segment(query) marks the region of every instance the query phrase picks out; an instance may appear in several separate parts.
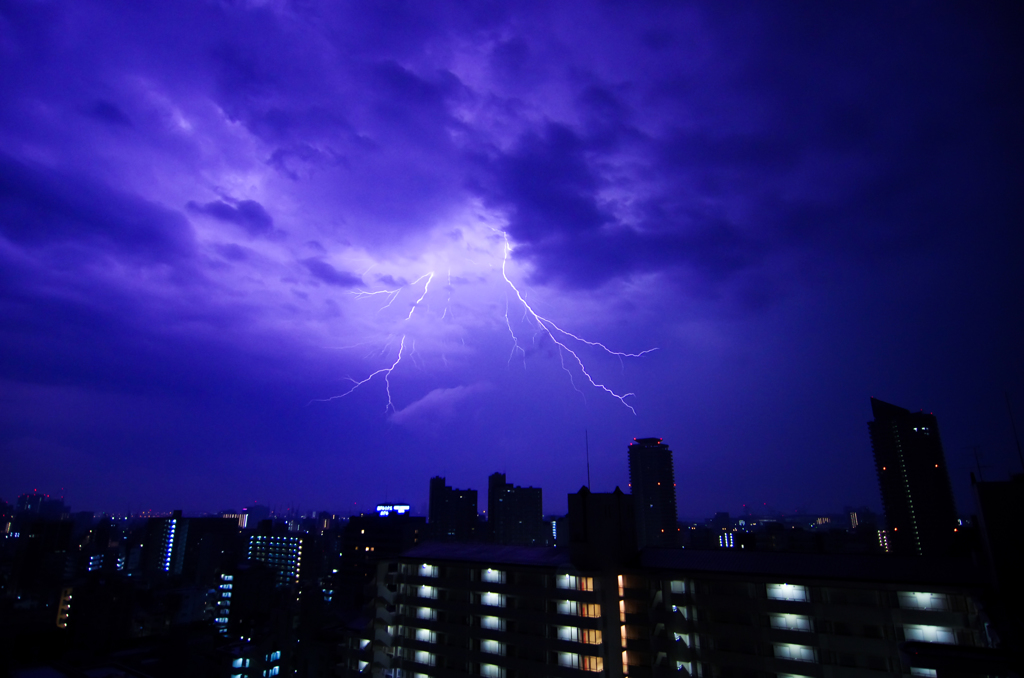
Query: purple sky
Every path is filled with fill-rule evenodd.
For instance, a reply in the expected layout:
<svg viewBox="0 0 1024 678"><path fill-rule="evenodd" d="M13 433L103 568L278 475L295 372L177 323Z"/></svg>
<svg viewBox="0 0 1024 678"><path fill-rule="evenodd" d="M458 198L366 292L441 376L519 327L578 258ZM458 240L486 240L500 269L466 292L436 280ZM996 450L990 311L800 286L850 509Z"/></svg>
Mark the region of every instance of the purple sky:
<svg viewBox="0 0 1024 678"><path fill-rule="evenodd" d="M430 475L485 492L487 475L500 469L513 483L544 487L547 511L565 511L565 495L586 483L584 432L589 432L593 487L603 492L627 483L626 445L635 436L660 436L674 449L681 517L755 504L829 511L854 503L880 507L867 430L871 396L938 415L961 510L969 513L969 446L981 445L987 478L1003 478L1017 462L1004 390L1024 424L1024 76L1019 3L869 3L189 2L0 1L0 498L34 489L66 496L73 509L203 511L260 503L343 511L389 499L424 507Z"/></svg>

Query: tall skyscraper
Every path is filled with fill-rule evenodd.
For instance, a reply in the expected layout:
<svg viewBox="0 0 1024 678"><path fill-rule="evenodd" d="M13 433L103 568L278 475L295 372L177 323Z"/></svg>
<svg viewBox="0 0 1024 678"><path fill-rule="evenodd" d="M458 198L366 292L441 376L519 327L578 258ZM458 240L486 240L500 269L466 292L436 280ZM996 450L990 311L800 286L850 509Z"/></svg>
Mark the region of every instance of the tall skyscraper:
<svg viewBox="0 0 1024 678"><path fill-rule="evenodd" d="M628 449L631 493L634 497L634 507L637 529L637 540L639 549L646 546L673 547L679 545L679 534L672 453L669 447L659 438L634 438Z"/></svg>
<svg viewBox="0 0 1024 678"><path fill-rule="evenodd" d="M506 481L506 476L502 473L494 473L489 477L488 490L488 520L494 542L499 544L547 546L549 532L545 528L543 517L541 488L514 486Z"/></svg>
<svg viewBox="0 0 1024 678"><path fill-rule="evenodd" d="M446 485L445 477L436 476L430 479L428 525L431 538L440 541L468 542L475 539L477 525L477 491L470 489L457 489Z"/></svg>
<svg viewBox="0 0 1024 678"><path fill-rule="evenodd" d="M913 412L871 397L874 420L868 424L886 519L888 542L893 553L908 555L944 555L949 553L957 524L957 515L936 418L930 413Z"/></svg>

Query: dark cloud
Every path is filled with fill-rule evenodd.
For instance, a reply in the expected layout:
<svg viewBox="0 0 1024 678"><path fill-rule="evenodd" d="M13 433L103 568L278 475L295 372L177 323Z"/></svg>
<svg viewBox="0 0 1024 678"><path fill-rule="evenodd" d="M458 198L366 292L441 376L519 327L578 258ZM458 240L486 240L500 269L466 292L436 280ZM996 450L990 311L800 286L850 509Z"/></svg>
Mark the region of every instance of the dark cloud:
<svg viewBox="0 0 1024 678"><path fill-rule="evenodd" d="M364 284L362 279L357 275L344 271L339 271L328 263L316 258L309 258L302 260L302 263L313 276L323 282L329 285L343 287L352 287Z"/></svg>
<svg viewBox="0 0 1024 678"><path fill-rule="evenodd" d="M252 250L246 248L234 243L214 244L215 251L227 260L238 262L248 260L252 254Z"/></svg>
<svg viewBox="0 0 1024 678"><path fill-rule="evenodd" d="M87 114L93 118L111 125L129 127L133 126L131 119L117 106L109 101L99 100L87 109Z"/></svg>
<svg viewBox="0 0 1024 678"><path fill-rule="evenodd" d="M142 262L180 262L192 256L195 247L191 226L181 214L132 196L123 194L90 180L22 162L0 154L0 230L5 237L26 247L41 248L72 244Z"/></svg>
<svg viewBox="0 0 1024 678"><path fill-rule="evenodd" d="M574 235L598 229L612 219L597 204L596 192L602 183L587 159L585 143L577 134L563 125L548 124L541 134L528 133L512 152L500 155L487 163L492 183L484 188L485 194L492 203L507 211L509 220L508 232L518 242L531 244L565 235Z"/></svg>
<svg viewBox="0 0 1024 678"><path fill-rule="evenodd" d="M225 222L232 223L241 227L251 236L255 237L271 235L275 233L273 220L267 211L259 202L252 200L230 201L219 200L201 204L191 201L187 205L188 209L194 213L206 215Z"/></svg>

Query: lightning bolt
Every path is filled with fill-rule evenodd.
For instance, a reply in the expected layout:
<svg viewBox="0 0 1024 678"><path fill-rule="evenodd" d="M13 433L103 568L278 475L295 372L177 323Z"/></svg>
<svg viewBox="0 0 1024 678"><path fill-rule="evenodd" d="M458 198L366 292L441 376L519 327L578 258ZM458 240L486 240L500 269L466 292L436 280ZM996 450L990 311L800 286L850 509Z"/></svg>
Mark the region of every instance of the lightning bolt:
<svg viewBox="0 0 1024 678"><path fill-rule="evenodd" d="M567 343L571 340L589 347L599 349L623 362L623 358L638 358L658 350L653 348L634 353L613 350L603 343L584 338L560 326L552 320L539 314L527 300L527 294L519 289L509 276L507 266L513 246L506 232L493 228L491 230L501 235L503 240L503 255L501 265L502 278L523 308L522 322L534 324L537 329L532 338L535 345L538 335L547 336L558 348L561 367L567 374L573 389L586 398L575 378L575 369L579 370L591 386L604 392L616 399L635 415L636 411L626 400L635 393L619 393L603 383L597 381L587 368L582 357ZM387 395L385 414L397 411L393 403L390 378L405 356L419 366L414 338L410 352L406 355L406 335L402 335L397 357L390 366L378 369L359 381L347 376L352 385L345 393L309 402L327 402L345 397L383 373ZM435 275L433 270L397 289L351 292L359 299L382 295L386 295L386 302L377 313L391 306L403 290L425 281L420 295L412 304L405 320L409 321L426 298ZM509 314L510 299L506 292L504 319L512 340L512 346L508 359L508 365L519 353L525 369L527 352L513 327ZM447 273L447 299L441 319L446 319L451 311L452 283L450 267ZM390 338L379 353L383 355L389 351L392 342ZM447 367L448 361L442 352L442 360ZM494 263L487 266L493 270Z"/></svg>
<svg viewBox="0 0 1024 678"><path fill-rule="evenodd" d="M370 297L382 294L388 295L388 300L378 311L378 313L389 307L394 301L396 299L402 288L395 290L382 290L370 292L371 291L356 291L351 293L358 299Z"/></svg>
<svg viewBox="0 0 1024 678"><path fill-rule="evenodd" d="M512 338L513 344L507 363L510 365L510 363L518 350L522 355L524 360L524 369L525 367L525 363L526 351L519 345L519 341L512 328L508 313L508 300L506 296L505 312L504 317L509 331Z"/></svg>
<svg viewBox="0 0 1024 678"><path fill-rule="evenodd" d="M445 309L441 317L442 321L447 316L450 311L451 297L452 290L451 277L451 270L449 267L447 276L448 280L447 285L448 295L446 303Z"/></svg>
<svg viewBox="0 0 1024 678"><path fill-rule="evenodd" d="M359 381L347 376L347 379L353 383L352 387L344 393L321 399L314 399L309 402L328 402L345 397L380 374L384 374L387 396L387 404L385 407L385 415L390 410L395 413L390 386L390 376L402 360L406 337L403 335L401 341L397 357L391 366L377 370L364 379Z"/></svg>
<svg viewBox="0 0 1024 678"><path fill-rule="evenodd" d="M589 372L580 356L567 345L558 339L552 331L553 329L562 334L590 346L602 349L611 355L619 357L639 357L658 349L648 349L639 353L627 353L612 350L602 343L584 339L560 327L549 319L540 315L529 305L524 296L507 275L507 263L512 247L506 232L499 231L504 239L504 253L501 270L504 279L523 306L525 312L559 348L560 358L563 350L572 356L580 370L592 386L604 391L618 400L635 415L636 411L625 399L631 396L635 396L634 392L619 394L604 384L597 382ZM516 348L522 350L508 321L507 304L505 319L514 341L513 356ZM562 366L569 375L573 387L578 391L570 371L562 360Z"/></svg>
<svg viewBox="0 0 1024 678"><path fill-rule="evenodd" d="M434 272L430 272L425 274L411 283L411 285L414 285L424 278L427 278L422 294L412 306L406 320L411 319L416 309L428 293L430 283L434 276Z"/></svg>

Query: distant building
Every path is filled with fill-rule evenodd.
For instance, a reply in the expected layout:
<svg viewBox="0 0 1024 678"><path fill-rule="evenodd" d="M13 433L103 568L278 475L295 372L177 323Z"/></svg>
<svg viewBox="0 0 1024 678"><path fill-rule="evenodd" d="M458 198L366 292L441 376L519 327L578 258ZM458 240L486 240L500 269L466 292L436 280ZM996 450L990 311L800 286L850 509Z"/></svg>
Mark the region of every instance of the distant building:
<svg viewBox="0 0 1024 678"><path fill-rule="evenodd" d="M631 492L634 498L638 545L641 549L647 546L671 547L679 545L679 535L672 451L660 438L635 438L628 448L630 482Z"/></svg>
<svg viewBox="0 0 1024 678"><path fill-rule="evenodd" d="M936 417L929 413L913 412L871 397L874 420L868 424L886 519L888 543L892 553L906 555L946 555L950 553L957 524L957 515Z"/></svg>
<svg viewBox="0 0 1024 678"><path fill-rule="evenodd" d="M542 498L541 488L515 486L506 482L506 476L502 473L494 473L489 477L488 492L488 520L493 541L498 544L539 546L549 544L550 525L545 526L543 519Z"/></svg>
<svg viewBox="0 0 1024 678"><path fill-rule="evenodd" d="M351 516L344 527L341 540L340 571L336 574L339 606L349 608L358 608L373 596L366 589L376 575L377 563L383 559L391 558L423 541L427 532L426 517L412 516L409 511L381 510L375 513Z"/></svg>
<svg viewBox="0 0 1024 678"><path fill-rule="evenodd" d="M274 572L277 585L286 586L299 584L302 568L303 537L292 533L274 534L272 530L263 528L270 522L265 520L258 532L249 537L248 550L247 554L248 560L262 563Z"/></svg>
<svg viewBox="0 0 1024 678"><path fill-rule="evenodd" d="M252 506L243 508L242 513L245 514L245 518L240 520L247 529L256 529L262 521L270 518L270 509L266 506L255 504Z"/></svg>
<svg viewBox="0 0 1024 678"><path fill-rule="evenodd" d="M444 477L438 476L430 479L428 524L430 537L436 541L463 542L472 541L476 538L478 501L476 489L456 489L446 484Z"/></svg>
<svg viewBox="0 0 1024 678"><path fill-rule="evenodd" d="M190 518L182 516L181 510L175 510L170 518L152 518L147 521L144 545L145 571L151 575L183 576L188 580L198 584L212 584L223 565L236 556L235 543L238 533L238 523L235 519L215 517Z"/></svg>

